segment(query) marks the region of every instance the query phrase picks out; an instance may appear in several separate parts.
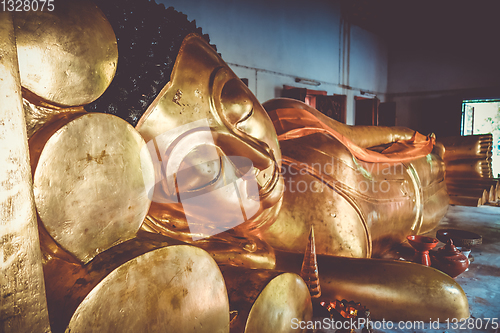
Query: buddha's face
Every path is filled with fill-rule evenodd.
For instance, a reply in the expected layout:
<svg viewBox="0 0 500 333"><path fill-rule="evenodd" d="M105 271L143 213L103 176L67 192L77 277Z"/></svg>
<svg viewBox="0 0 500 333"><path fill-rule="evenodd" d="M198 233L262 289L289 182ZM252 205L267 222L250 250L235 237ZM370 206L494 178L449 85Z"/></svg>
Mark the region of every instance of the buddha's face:
<svg viewBox="0 0 500 333"><path fill-rule="evenodd" d="M208 44L197 35L189 35L183 42L172 73L171 80L161 92L138 123L137 128L145 139L156 166L156 184L150 193L153 201L147 222L150 227L177 238L188 240L209 236L236 226L239 230L252 231L274 222L280 207L283 190L283 180L279 173L281 156L276 133L270 118L255 97Z"/></svg>

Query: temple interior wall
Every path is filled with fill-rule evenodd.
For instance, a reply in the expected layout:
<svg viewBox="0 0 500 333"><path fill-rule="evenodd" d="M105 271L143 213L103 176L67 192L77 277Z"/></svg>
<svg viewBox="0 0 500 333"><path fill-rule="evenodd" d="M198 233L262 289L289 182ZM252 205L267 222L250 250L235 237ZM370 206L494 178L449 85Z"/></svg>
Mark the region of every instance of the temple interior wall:
<svg viewBox="0 0 500 333"><path fill-rule="evenodd" d="M396 124L413 128L426 134L433 132L440 136L459 135L462 99L500 97L500 63L495 55L495 47L486 36L459 37L438 30L435 35L429 27L418 41L419 31L410 36L389 40L347 22L341 16L341 1L312 0L308 2L293 0L266 0L244 1L218 0L157 0L188 15L188 19L196 21L210 37L213 44L217 45L218 51L239 77L248 79L250 88L261 102L280 96L284 84L318 90L326 90L328 94L347 94L347 124L354 124L355 114L355 96L362 96L361 91L376 95L381 102L391 101L396 103ZM321 82L318 87L295 82L295 78L304 78ZM448 17L442 17L442 24L446 29Z"/></svg>
<svg viewBox="0 0 500 333"><path fill-rule="evenodd" d="M284 84L316 90L326 90L328 94L347 94L347 123L354 124L354 96L360 95L361 90L375 94L383 102L387 88L388 66L388 49L384 41L374 34L342 20L340 1L313 0L308 2L293 0L267 0L245 1L215 0L157 0L167 7L172 6L177 10L187 14L189 20L196 20L197 25L203 28L203 32L209 34L212 43L216 45L219 53L240 78L248 78L249 87L261 103L276 97L280 97ZM294 82L296 77L319 81L319 87Z"/></svg>
<svg viewBox="0 0 500 333"><path fill-rule="evenodd" d="M460 135L461 107L462 100L469 99L496 98L500 97L500 65L493 44L479 37L475 42L455 39L451 42L435 40L422 43L413 43L391 44L389 60L387 99L396 103L397 124L413 128L427 134L434 131L440 137L447 136Z"/></svg>

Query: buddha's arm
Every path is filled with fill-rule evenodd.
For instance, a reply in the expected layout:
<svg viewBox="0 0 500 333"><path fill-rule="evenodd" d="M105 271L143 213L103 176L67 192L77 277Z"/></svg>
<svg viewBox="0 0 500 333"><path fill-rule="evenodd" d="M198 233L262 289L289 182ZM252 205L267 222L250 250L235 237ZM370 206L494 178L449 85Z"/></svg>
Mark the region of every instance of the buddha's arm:
<svg viewBox="0 0 500 333"><path fill-rule="evenodd" d="M338 123L339 127L343 127L344 135L348 137L361 148L367 148L375 146L393 143L399 141L411 139L414 133L413 130L403 127L370 126L351 126Z"/></svg>
<svg viewBox="0 0 500 333"><path fill-rule="evenodd" d="M264 108L268 111L283 108L290 108L303 109L312 114L327 126L348 138L355 144L361 148L367 148L380 145L387 144L402 140L410 140L415 132L409 128L401 127L371 126L352 126L341 123L328 117L317 110L299 101L285 98L280 98L268 101L263 104ZM283 133L278 133L279 135Z"/></svg>

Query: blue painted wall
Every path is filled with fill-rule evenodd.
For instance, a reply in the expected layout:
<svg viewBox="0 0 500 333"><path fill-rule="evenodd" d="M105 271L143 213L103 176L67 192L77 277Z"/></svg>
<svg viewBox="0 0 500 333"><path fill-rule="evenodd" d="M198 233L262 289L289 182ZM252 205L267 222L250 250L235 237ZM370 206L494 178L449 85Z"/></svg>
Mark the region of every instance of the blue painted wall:
<svg viewBox="0 0 500 333"><path fill-rule="evenodd" d="M224 60L228 62L237 75L249 79L249 86L261 103L280 95L284 84L326 91L330 94L347 94L347 123L354 123L354 96L359 95L361 90L375 93L379 99L384 100L387 89L388 63L388 52L386 44L377 36L367 31L343 21L341 16L340 1L313 0L309 1L286 0L242 0L238 1L224 0L157 0L167 7L172 6L177 10L187 14L189 20L196 20L198 26L202 27L204 32L209 34L212 43L216 45ZM321 85L317 87L294 83L295 76L320 81Z"/></svg>

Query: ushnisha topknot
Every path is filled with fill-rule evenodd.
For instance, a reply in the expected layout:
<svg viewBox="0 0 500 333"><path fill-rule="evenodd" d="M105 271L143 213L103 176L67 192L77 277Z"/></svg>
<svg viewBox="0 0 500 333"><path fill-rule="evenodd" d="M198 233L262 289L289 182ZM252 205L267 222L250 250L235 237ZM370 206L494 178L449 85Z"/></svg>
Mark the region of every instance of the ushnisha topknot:
<svg viewBox="0 0 500 333"><path fill-rule="evenodd" d="M196 26L196 21L188 21L186 15L175 10L171 7L167 8L162 4L158 4L153 0L93 0L103 12L111 24L116 35L118 46L118 64L115 77L109 87L100 98L85 107L86 111L109 113L121 117L134 126L157 95L169 80L179 49L184 38L190 33L198 33L209 43L209 36L202 34L202 29Z"/></svg>

